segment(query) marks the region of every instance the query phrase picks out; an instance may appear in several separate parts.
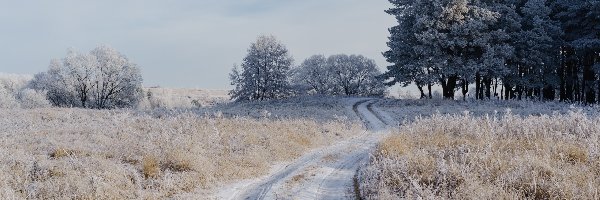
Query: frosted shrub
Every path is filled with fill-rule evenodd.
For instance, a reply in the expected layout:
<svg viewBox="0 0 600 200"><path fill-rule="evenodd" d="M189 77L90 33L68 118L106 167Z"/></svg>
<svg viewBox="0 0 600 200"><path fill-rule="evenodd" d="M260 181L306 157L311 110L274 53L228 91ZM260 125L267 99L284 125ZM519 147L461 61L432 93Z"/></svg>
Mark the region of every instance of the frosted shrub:
<svg viewBox="0 0 600 200"><path fill-rule="evenodd" d="M0 73L0 108L19 108L19 100L16 95L26 86L31 77L27 75L12 74L8 74Z"/></svg>
<svg viewBox="0 0 600 200"><path fill-rule="evenodd" d="M565 115L559 114L523 117L507 114L502 117L475 117L468 115L435 115L429 119L417 119L414 123L402 127L399 132L381 142L367 166L361 169L359 176L361 194L366 199L397 199L401 198L448 199L598 199L600 188L600 144L600 118L595 117L591 118L580 112L571 112Z"/></svg>
<svg viewBox="0 0 600 200"><path fill-rule="evenodd" d="M0 72L0 85L2 85L7 91L11 93L15 93L25 87L27 84L32 78L30 75L12 74L7 74Z"/></svg>
<svg viewBox="0 0 600 200"><path fill-rule="evenodd" d="M50 102L46 99L46 95L45 92L37 91L36 91L32 89L25 89L19 92L19 100L21 108L42 108L49 107L51 106Z"/></svg>
<svg viewBox="0 0 600 200"><path fill-rule="evenodd" d="M18 108L19 106L19 105L13 94L6 89L2 83L0 83L0 108Z"/></svg>

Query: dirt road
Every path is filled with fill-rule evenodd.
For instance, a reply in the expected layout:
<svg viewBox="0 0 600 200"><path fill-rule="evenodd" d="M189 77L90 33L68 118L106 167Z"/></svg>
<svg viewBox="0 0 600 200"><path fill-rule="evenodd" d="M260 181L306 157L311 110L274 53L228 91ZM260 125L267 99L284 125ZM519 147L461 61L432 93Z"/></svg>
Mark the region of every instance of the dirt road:
<svg viewBox="0 0 600 200"><path fill-rule="evenodd" d="M360 99L347 108L353 110L365 124L368 129L365 133L353 138L337 143L333 145L312 151L287 165L276 170L268 176L251 183L243 184L237 188L227 190L226 194L221 194L219 198L224 199L326 199L355 199L354 177L359 166L368 158L369 154L380 139L388 133L388 126L393 123L387 115L374 108L373 104L378 101L374 99Z"/></svg>

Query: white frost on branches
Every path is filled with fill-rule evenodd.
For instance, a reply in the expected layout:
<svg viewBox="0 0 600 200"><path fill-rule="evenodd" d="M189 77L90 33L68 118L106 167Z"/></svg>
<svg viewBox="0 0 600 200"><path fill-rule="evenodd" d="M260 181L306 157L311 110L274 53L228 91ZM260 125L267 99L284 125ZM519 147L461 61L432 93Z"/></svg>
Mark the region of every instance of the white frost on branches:
<svg viewBox="0 0 600 200"><path fill-rule="evenodd" d="M140 69L126 57L114 49L106 46L100 46L88 53L82 53L74 51L70 51L66 57L61 60L52 60L48 71L35 75L34 79L30 84L32 88L41 91L46 91L48 100L55 106L68 107L76 107L105 109L131 107L137 106L142 97L142 79Z"/></svg>
<svg viewBox="0 0 600 200"><path fill-rule="evenodd" d="M259 36L256 42L251 45L245 58L241 66L241 71L236 67L233 68L230 78L235 88L230 94L233 100L240 101L279 99L291 95L291 89L289 85L288 75L294 59L289 54L287 48L273 36Z"/></svg>
<svg viewBox="0 0 600 200"><path fill-rule="evenodd" d="M333 55L328 58L322 55L315 55L305 60L299 67L294 70L293 83L299 85L297 88L305 88L308 94L333 95L362 96L383 96L386 90L383 80L379 78L381 74L373 60L360 55L350 55L340 54L338 55Z"/></svg>

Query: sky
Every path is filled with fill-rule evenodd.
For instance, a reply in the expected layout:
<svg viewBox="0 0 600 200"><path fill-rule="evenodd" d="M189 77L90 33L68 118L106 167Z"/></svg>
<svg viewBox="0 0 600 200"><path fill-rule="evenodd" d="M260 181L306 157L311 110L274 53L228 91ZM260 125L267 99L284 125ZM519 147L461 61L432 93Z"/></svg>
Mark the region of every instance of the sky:
<svg viewBox="0 0 600 200"><path fill-rule="evenodd" d="M141 67L145 86L153 86L185 88L230 89L228 75L233 65L241 63L249 46L260 35L274 35L288 48L297 65L310 56L316 54L361 54L374 59L382 70L388 65L381 53L387 49L388 28L395 24L394 18L383 11L391 6L387 0L183 0L175 1L153 0L52 0L12 1L0 0L0 72L20 74L33 74L47 70L50 60L63 58L70 48L86 52L100 45L108 45L116 49Z"/></svg>

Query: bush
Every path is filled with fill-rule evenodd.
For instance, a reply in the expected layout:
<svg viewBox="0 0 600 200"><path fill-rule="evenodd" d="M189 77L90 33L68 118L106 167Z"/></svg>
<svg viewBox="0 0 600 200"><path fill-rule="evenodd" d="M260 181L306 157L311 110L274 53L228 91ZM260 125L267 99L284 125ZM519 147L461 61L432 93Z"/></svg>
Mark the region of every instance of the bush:
<svg viewBox="0 0 600 200"><path fill-rule="evenodd" d="M34 108L47 107L50 105L46 98L45 93L41 91L39 92L31 89L25 88L30 84L31 77L27 75L7 74L0 74L0 108Z"/></svg>
<svg viewBox="0 0 600 200"><path fill-rule="evenodd" d="M42 108L49 107L51 106L50 102L46 99L46 95L45 92L41 91L37 91L29 88L26 88L19 92L18 97L20 103L20 107L29 109L34 108Z"/></svg>
<svg viewBox="0 0 600 200"><path fill-rule="evenodd" d="M2 83L0 83L0 108L15 108L19 107L19 105L16 99L13 94L6 89Z"/></svg>

